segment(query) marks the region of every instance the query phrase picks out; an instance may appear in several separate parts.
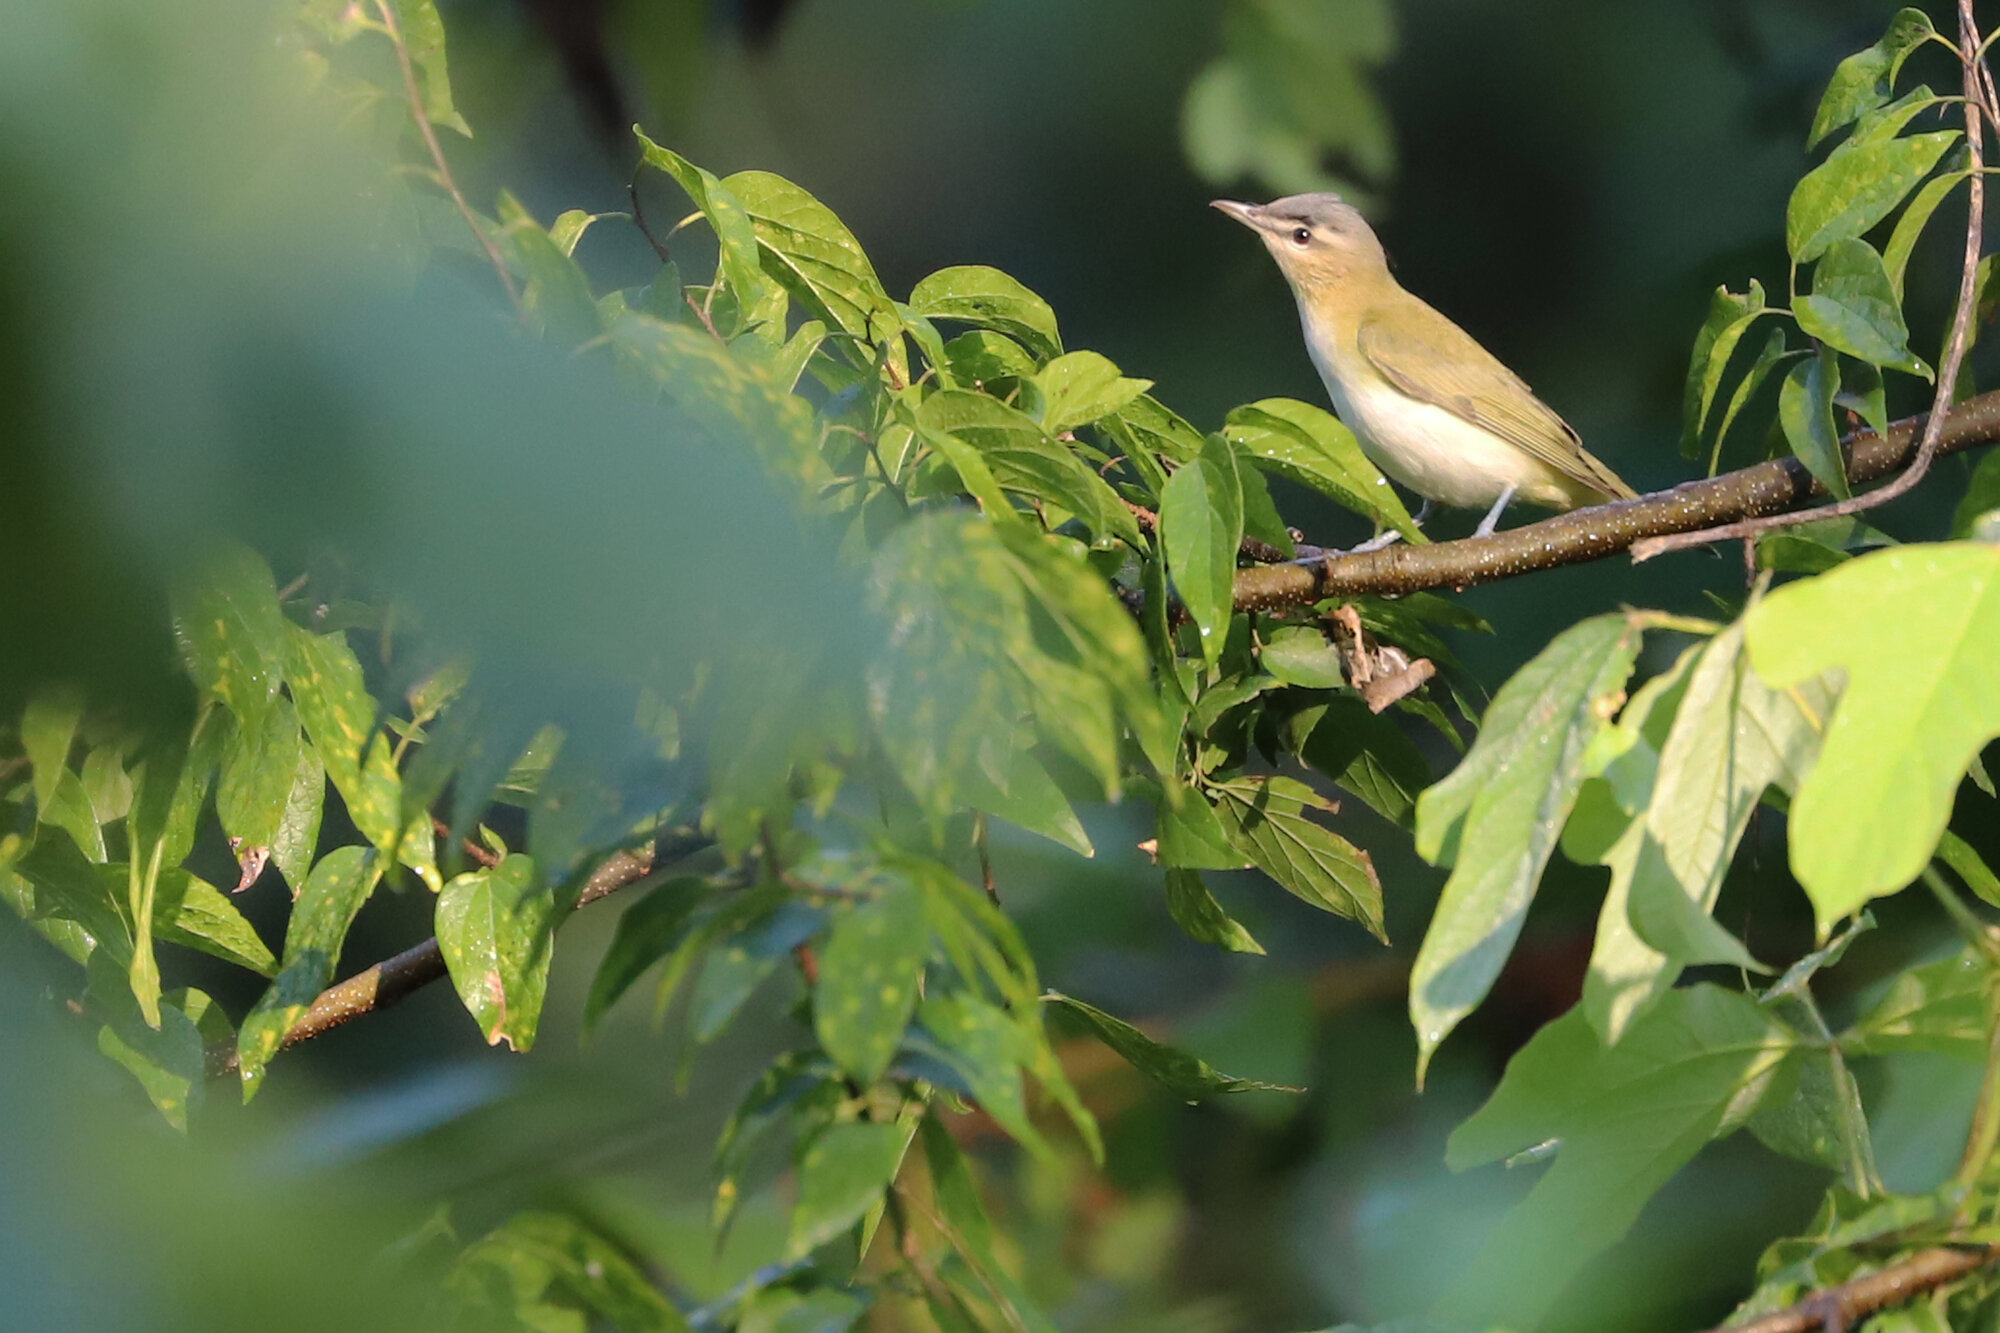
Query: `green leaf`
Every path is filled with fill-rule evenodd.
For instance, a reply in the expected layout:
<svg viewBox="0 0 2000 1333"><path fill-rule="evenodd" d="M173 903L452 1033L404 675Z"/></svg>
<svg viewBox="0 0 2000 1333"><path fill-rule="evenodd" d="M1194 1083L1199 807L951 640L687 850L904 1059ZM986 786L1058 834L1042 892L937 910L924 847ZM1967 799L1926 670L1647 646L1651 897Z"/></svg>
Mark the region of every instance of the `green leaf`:
<svg viewBox="0 0 2000 1333"><path fill-rule="evenodd" d="M1815 578L1782 587L1751 608L1746 619L1747 647L1757 674L1772 688L1784 690L1836 669L1846 671L1847 683L1824 737L1820 760L1803 780L1790 810L1790 866L1812 900L1822 932L1871 898L1900 890L1922 871L1946 826L1957 786L1974 757L2000 730L2000 681L1989 668L2000 648L2000 548L1974 544L1907 545L1862 556ZM1918 652L1882 652L1885 626Z"/></svg>
<svg viewBox="0 0 2000 1333"><path fill-rule="evenodd" d="M1958 139L1958 131L1937 131L1900 138L1863 138L1857 135L1799 181L1788 203L1786 226L1788 248L1796 264L1815 260L1840 241L1861 237L1885 218L1932 169Z"/></svg>
<svg viewBox="0 0 2000 1333"><path fill-rule="evenodd" d="M1043 1000L1078 1018L1091 1032L1135 1068L1164 1086L1171 1094L1191 1104L1212 1096L1254 1091L1304 1092L1302 1088L1226 1076L1196 1057L1153 1040L1136 1027L1076 998L1052 991L1045 994Z"/></svg>
<svg viewBox="0 0 2000 1333"><path fill-rule="evenodd" d="M956 993L926 998L918 1011L923 1029L939 1044L942 1059L963 1078L973 1098L1007 1134L1037 1153L1047 1156L1053 1151L1029 1120L1022 1085L1023 1042L1021 1033L1007 1013L971 994Z"/></svg>
<svg viewBox="0 0 2000 1333"><path fill-rule="evenodd" d="M850 1122L826 1127L805 1146L798 1163L798 1194L791 1219L786 1253L801 1258L855 1226L890 1186L914 1134L915 1123Z"/></svg>
<svg viewBox="0 0 2000 1333"><path fill-rule="evenodd" d="M915 885L894 877L881 880L873 898L837 918L821 955L813 999L813 1026L823 1048L863 1088L879 1079L897 1049L919 997L931 939L923 901Z"/></svg>
<svg viewBox="0 0 2000 1333"><path fill-rule="evenodd" d="M1157 856L1162 865L1173 868L1230 870L1247 868L1251 863L1250 855L1234 846L1209 799L1197 793L1190 793L1177 803L1162 803L1158 811Z"/></svg>
<svg viewBox="0 0 2000 1333"><path fill-rule="evenodd" d="M900 318L860 244L829 208L794 183L764 171L745 171L724 178L720 184L734 195L752 219L766 270L818 318L871 344L891 336L900 326ZM920 315L934 313L918 307Z"/></svg>
<svg viewBox="0 0 2000 1333"><path fill-rule="evenodd" d="M1806 145L1813 148L1830 133L1885 105L1893 94L1893 85L1904 60L1935 32L1929 16L1915 8L1903 8L1892 19L1884 35L1877 43L1840 61L1817 107Z"/></svg>
<svg viewBox="0 0 2000 1333"><path fill-rule="evenodd" d="M1258 660L1265 670L1286 684L1314 689L1336 689L1346 686L1346 675L1340 654L1323 630L1316 625L1282 627L1269 632L1258 653Z"/></svg>
<svg viewBox="0 0 2000 1333"><path fill-rule="evenodd" d="M989 774L984 765L975 763L964 772L967 804L1055 842L1085 857L1093 857L1095 849L1067 797L1031 750L1015 749L999 774ZM997 775L1005 778L1004 788L995 779Z"/></svg>
<svg viewBox="0 0 2000 1333"><path fill-rule="evenodd" d="M583 1028L589 1032L609 1009L646 970L670 952L685 938L695 912L710 896L706 880L684 876L662 884L625 909L619 919L613 938L592 980L583 1013Z"/></svg>
<svg viewBox="0 0 2000 1333"><path fill-rule="evenodd" d="M1016 338L1043 360L1061 355L1062 348L1054 312L1041 298L1004 272L985 266L962 266L943 269L920 281L913 290L908 304L916 313L930 318L974 324Z"/></svg>
<svg viewBox="0 0 2000 1333"><path fill-rule="evenodd" d="M394 0L404 48L411 62L419 72L422 88L425 117L433 124L448 127L469 139L474 137L469 126L455 107L449 80L445 31L433 0Z"/></svg>
<svg viewBox="0 0 2000 1333"><path fill-rule="evenodd" d="M55 798L57 786L67 771L68 755L84 710L84 698L80 690L67 686L56 686L40 690L30 699L23 712L20 728L20 740L31 766L34 795L38 811L44 811Z"/></svg>
<svg viewBox="0 0 2000 1333"><path fill-rule="evenodd" d="M490 1045L505 1041L513 1050L526 1051L532 1045L542 1008L555 929L564 913L552 888L544 883L534 858L513 853L496 865L457 876L444 887L436 908L437 937L455 989Z"/></svg>
<svg viewBox="0 0 2000 1333"><path fill-rule="evenodd" d="M1173 583L1197 626L1205 660L1212 664L1219 660L1233 612L1233 583L1243 524L1242 499L1234 455L1226 442L1211 436L1198 457L1181 466L1170 479L1161 498L1159 529Z"/></svg>
<svg viewBox="0 0 2000 1333"><path fill-rule="evenodd" d="M316 748L307 742L299 746L299 760L276 835L270 844L272 857L289 885L295 888L303 884L311 869L319 838L327 777Z"/></svg>
<svg viewBox="0 0 2000 1333"><path fill-rule="evenodd" d="M2000 508L2000 452L1988 452L1975 467L1965 492L1954 511L1950 532L1954 540L1969 539L1976 522L1981 516Z"/></svg>
<svg viewBox="0 0 2000 1333"><path fill-rule="evenodd" d="M1118 412L1152 387L1152 381L1123 377L1116 365L1096 352L1077 351L1054 358L1034 378L1044 400L1042 423L1050 434L1059 435Z"/></svg>
<svg viewBox="0 0 2000 1333"><path fill-rule="evenodd" d="M237 726L224 749L220 779L216 791L217 813L226 834L241 841L245 848L271 848L284 825L303 758L303 743L296 714L290 701L280 697L266 711L262 725L253 731L247 726Z"/></svg>
<svg viewBox="0 0 2000 1333"><path fill-rule="evenodd" d="M1902 212L1883 252L1885 270L1889 277L1893 294L1899 307L1903 296L1905 272L1913 250L1933 214L1946 197L1968 178L1966 170L1951 170L1925 183Z"/></svg>
<svg viewBox="0 0 2000 1333"><path fill-rule="evenodd" d="M1407 827L1411 823L1420 793L1433 782L1429 760L1391 716L1374 713L1359 697L1344 693L1333 696L1324 706L1311 709L1297 721L1311 729L1296 747L1301 759L1391 821Z"/></svg>
<svg viewBox="0 0 2000 1333"><path fill-rule="evenodd" d="M1930 377L1929 367L1908 348L1908 332L1894 287L1880 255L1865 241L1850 238L1829 246L1813 268L1813 293L1797 298L1792 309L1803 332L1867 363Z"/></svg>
<svg viewBox="0 0 2000 1333"><path fill-rule="evenodd" d="M275 580L263 558L239 545L221 547L196 564L174 587L171 599L174 633L191 676L202 690L225 703L243 724L255 730L286 674L287 637L291 629L278 604Z"/></svg>
<svg viewBox="0 0 2000 1333"><path fill-rule="evenodd" d="M1777 365L1788 355L1785 330L1781 327L1771 331L1758 355L1737 385L1725 410L1711 449L1708 470L1711 477L1719 469L1722 450L1731 428L1740 413Z"/></svg>
<svg viewBox="0 0 2000 1333"><path fill-rule="evenodd" d="M1381 886L1369 854L1306 816L1308 811L1330 811L1336 807L1305 785L1289 778L1240 778L1214 785L1217 815L1232 843L1284 888L1309 904L1357 921L1386 944Z"/></svg>
<svg viewBox="0 0 2000 1333"><path fill-rule="evenodd" d="M181 867L162 868L155 896L155 936L159 941L199 950L270 979L278 970L278 963L253 927L228 897L218 888ZM106 867L121 871L124 867Z"/></svg>
<svg viewBox="0 0 2000 1333"><path fill-rule="evenodd" d="M287 624L288 652L286 675L298 717L335 787L345 794L358 790L362 750L374 728L375 703L366 690L362 667L342 633L321 635Z"/></svg>
<svg viewBox="0 0 2000 1333"><path fill-rule="evenodd" d="M1681 449L1682 456L1690 459L1700 456L1700 441L1723 376L1741 337L1767 308L1762 284L1753 279L1746 293L1740 296L1719 285L1712 298L1709 313L1693 344L1683 403Z"/></svg>
<svg viewBox="0 0 2000 1333"><path fill-rule="evenodd" d="M1947 829L1940 839L1936 855L1950 867L1974 894L1990 905L2000 907L2000 880L1971 846Z"/></svg>
<svg viewBox="0 0 2000 1333"><path fill-rule="evenodd" d="M537 1333L578 1333L586 1327L616 1329L621 1333L689 1333L690 1325L621 1248L566 1214L519 1212L468 1247L444 1282L455 1316L452 1327L533 1330Z"/></svg>
<svg viewBox="0 0 2000 1333"><path fill-rule="evenodd" d="M1020 380L1034 376L1037 366L1034 357L1016 341L997 332L977 328L952 339L944 346L944 358L952 384L968 386L1003 397Z"/></svg>
<svg viewBox="0 0 2000 1333"><path fill-rule="evenodd" d="M118 1021L99 1028L98 1051L128 1070L138 1081L152 1103L171 1127L185 1134L193 1105L199 1101L207 1080L206 1055L201 1032L191 1017L170 1003L162 1003L157 1030L137 1021Z"/></svg>
<svg viewBox="0 0 2000 1333"><path fill-rule="evenodd" d="M1350 509L1401 533L1406 540L1418 544L1428 540L1412 521L1399 495L1362 452L1350 429L1324 410L1296 400L1272 397L1231 411L1223 431L1231 443L1281 476L1330 496Z"/></svg>
<svg viewBox="0 0 2000 1333"><path fill-rule="evenodd" d="M603 329L598 309L583 271L510 192L502 190L498 202L498 242L511 267L523 280L521 303L535 329L568 349L597 336Z"/></svg>
<svg viewBox="0 0 2000 1333"><path fill-rule="evenodd" d="M1244 467L1239 464L1238 474L1243 493L1246 537L1253 537L1276 549L1286 559L1296 558L1296 545L1291 529L1287 527L1270 494L1268 483L1263 473L1256 466Z"/></svg>
<svg viewBox="0 0 2000 1333"><path fill-rule="evenodd" d="M1419 1073L1447 1034L1483 999L1516 940L1530 902L1584 777L1584 753L1604 728L1635 662L1642 636L1638 627L1621 614L1589 618L1561 634L1502 688L1484 717L1477 741L1453 773L1423 793L1417 804L1416 847L1433 864L1454 865L1416 960L1410 990L1410 1012L1420 1042Z"/></svg>
<svg viewBox="0 0 2000 1333"><path fill-rule="evenodd" d="M1446 1154L1451 1169L1462 1170L1553 1140L1560 1143L1552 1166L1502 1222L1444 1299L1439 1312L1479 1326L1534 1327L1562 1288L1589 1260L1622 1237L1648 1201L1703 1145L1738 1128L1764 1099L1797 1039L1752 1000L1712 985L1672 990L1612 1048L1602 1045L1579 1008L1544 1026L1511 1060L1491 1100L1452 1134Z"/></svg>
<svg viewBox="0 0 2000 1333"><path fill-rule="evenodd" d="M109 854L101 825L84 784L75 772L66 769L59 772L55 787L49 799L38 806L38 822L66 832L90 860L100 862L106 860Z"/></svg>
<svg viewBox="0 0 2000 1333"><path fill-rule="evenodd" d="M1245 927L1230 916L1207 888L1196 870L1169 867L1165 873L1166 897L1169 913L1177 925L1192 939L1217 945L1229 951L1262 955L1266 952Z"/></svg>
<svg viewBox="0 0 2000 1333"><path fill-rule="evenodd" d="M380 877L380 866L374 850L348 845L322 858L299 892L288 924L282 960L275 980L242 1022L237 1049L246 1102L260 1086L267 1064L281 1046L286 1035L332 979L343 942L355 916Z"/></svg>
<svg viewBox="0 0 2000 1333"><path fill-rule="evenodd" d="M720 273L737 298L737 309L744 311L759 309L768 301L773 280L762 270L756 225L742 203L717 177L649 139L635 127L634 132L642 147L644 161L672 176L707 219L718 240Z"/></svg>
<svg viewBox="0 0 2000 1333"><path fill-rule="evenodd" d="M1992 970L1973 948L1968 947L1952 957L1899 972L1877 1002L1839 1038L1839 1045L1850 1055L1877 1055L1913 1051L1942 1054L1981 1064L1988 1055L1991 1008L1987 995L1993 984Z"/></svg>
<svg viewBox="0 0 2000 1333"><path fill-rule="evenodd" d="M1083 521L1096 536L1119 536L1135 548L1141 544L1135 519L1102 478L1064 442L1055 440L1032 417L993 398L970 390L943 390L929 396L917 411L916 422L928 440L947 434L974 447L1000 487L1060 506Z"/></svg>
<svg viewBox="0 0 2000 1333"><path fill-rule="evenodd" d="M1755 971L1759 965L1710 917L1743 831L1768 786L1792 790L1813 762L1819 743L1817 724L1829 711L1833 697L1816 681L1791 692L1770 691L1748 668L1740 622L1709 641L1679 690L1650 791L1628 834L1606 859L1614 870L1585 987L1585 1007L1593 1025L1609 1044L1620 1040L1629 1024L1675 982L1683 966L1717 962Z"/></svg>
<svg viewBox="0 0 2000 1333"><path fill-rule="evenodd" d="M1853 494L1846 475L1832 408L1840 381L1837 355L1830 349L1822 348L1812 357L1799 361L1788 374L1780 390L1779 419L1792 450L1810 472L1836 496L1846 498Z"/></svg>

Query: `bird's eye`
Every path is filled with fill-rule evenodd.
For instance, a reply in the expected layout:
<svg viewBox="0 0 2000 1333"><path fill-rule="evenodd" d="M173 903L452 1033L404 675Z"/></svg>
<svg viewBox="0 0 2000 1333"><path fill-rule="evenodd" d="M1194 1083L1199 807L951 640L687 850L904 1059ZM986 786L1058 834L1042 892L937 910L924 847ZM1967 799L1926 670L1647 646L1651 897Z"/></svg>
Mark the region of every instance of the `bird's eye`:
<svg viewBox="0 0 2000 1333"><path fill-rule="evenodd" d="M1312 239L1312 234L1309 228L1301 226L1293 229L1291 233L1291 240L1296 246L1303 248L1309 245Z"/></svg>

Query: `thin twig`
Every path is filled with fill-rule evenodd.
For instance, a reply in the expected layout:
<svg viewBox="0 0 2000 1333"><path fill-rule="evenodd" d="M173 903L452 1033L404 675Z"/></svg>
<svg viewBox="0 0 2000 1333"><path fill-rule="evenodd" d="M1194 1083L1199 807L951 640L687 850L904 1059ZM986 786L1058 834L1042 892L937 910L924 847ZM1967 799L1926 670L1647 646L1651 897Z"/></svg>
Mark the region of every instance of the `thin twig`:
<svg viewBox="0 0 2000 1333"><path fill-rule="evenodd" d="M1742 1323L1718 1326L1709 1333L1807 1333L1815 1329L1850 1329L1871 1313L1905 1302L2000 1261L2000 1245L1960 1248L1934 1247L1919 1252L1898 1263L1836 1287L1819 1291L1787 1308Z"/></svg>
<svg viewBox="0 0 2000 1333"><path fill-rule="evenodd" d="M1637 498L1588 507L1490 535L1416 546L1399 544L1372 551L1320 553L1281 565L1238 570L1234 586L1234 608L1244 610L1306 605L1326 598L1402 594L1438 588L1462 588L1641 549L1647 538L1708 528L1719 522L1795 509L1826 493L1802 464L1789 456ZM1869 429L1852 433L1841 443L1849 477L1858 482L1888 476L1911 462L1927 419L1920 415L1893 424L1886 440ZM2000 391L1959 402L1944 413L1939 455L2000 442Z"/></svg>
<svg viewBox="0 0 2000 1333"><path fill-rule="evenodd" d="M628 184L628 192L632 205L632 219L663 265L671 261L668 247L656 236L647 223L637 189L638 182L646 164L643 159L636 167Z"/></svg>
<svg viewBox="0 0 2000 1333"><path fill-rule="evenodd" d="M1967 228L1957 305L1944 356L1939 367L1932 409L1914 462L1901 475L1879 489L1829 505L1793 513L1746 519L1716 528L1651 539L1632 548L1635 562L1671 551L1731 539L1753 540L1764 533L1799 524L1850 515L1881 506L1907 493L1921 482L1938 454L1945 411L1950 404L1967 349L1977 295L1977 271L1983 245L1983 120L1981 112L1988 96L1971 0L1959 0L1960 49L1965 95L1964 109L1969 160Z"/></svg>
<svg viewBox="0 0 2000 1333"><path fill-rule="evenodd" d="M375 0L375 6L394 48L402 76L410 111L431 156L439 182L472 232L494 268L510 303L518 314L522 310L521 295L498 247L485 230L456 183L424 105L421 88L392 4L391 0Z"/></svg>

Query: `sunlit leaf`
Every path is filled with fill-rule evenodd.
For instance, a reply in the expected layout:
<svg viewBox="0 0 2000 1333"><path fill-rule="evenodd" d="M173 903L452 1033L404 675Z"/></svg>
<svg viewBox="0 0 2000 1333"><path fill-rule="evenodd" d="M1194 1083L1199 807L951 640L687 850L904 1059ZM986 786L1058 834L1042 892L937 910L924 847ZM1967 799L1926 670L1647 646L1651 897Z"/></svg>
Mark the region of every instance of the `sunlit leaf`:
<svg viewBox="0 0 2000 1333"><path fill-rule="evenodd" d="M916 887L898 878L881 880L872 899L838 917L820 955L818 979L814 987L813 1024L822 1046L862 1087L873 1083L887 1067L918 1000L931 938L923 902Z"/></svg>
<svg viewBox="0 0 2000 1333"><path fill-rule="evenodd" d="M1839 1038L1842 1048L1855 1055L1878 1055L1901 1051L1934 1052L1977 1063L1986 1062L1990 1041L1992 969L1970 946L1949 958L1911 968L1896 975L1881 998Z"/></svg>
<svg viewBox="0 0 2000 1333"><path fill-rule="evenodd" d="M1709 414L1729 361L1744 333L1767 308L1762 284L1752 279L1746 293L1739 295L1719 286L1712 297L1709 313L1694 342L1683 398L1681 452L1685 458L1697 457Z"/></svg>
<svg viewBox="0 0 2000 1333"><path fill-rule="evenodd" d="M374 850L350 846L337 850L321 860L300 890L292 911L279 970L270 988L245 1017L238 1038L238 1058L246 1101L261 1084L266 1066L291 1029L333 977L342 943L355 916L381 875Z"/></svg>
<svg viewBox="0 0 2000 1333"><path fill-rule="evenodd" d="M1327 811L1332 805L1306 785L1285 777L1243 778L1215 784L1216 813L1232 843L1289 892L1313 905L1359 922L1386 944L1381 886L1369 854L1307 816L1309 811Z"/></svg>
<svg viewBox="0 0 2000 1333"><path fill-rule="evenodd" d="M1407 541L1418 543L1428 540L1414 524L1399 496L1362 452L1350 429L1324 410L1296 400L1275 398L1240 407L1229 413L1224 432L1233 445L1280 475L1332 497L1353 510L1401 533Z"/></svg>
<svg viewBox="0 0 2000 1333"><path fill-rule="evenodd" d="M1840 384L1837 355L1830 349L1822 348L1816 355L1796 362L1780 389L1779 419L1794 453L1807 468L1831 493L1842 498L1852 495L1833 415L1833 401Z"/></svg>
<svg viewBox="0 0 2000 1333"><path fill-rule="evenodd" d="M1958 131L1936 131L1902 138L1852 139L1797 183L1787 207L1787 244L1795 263L1814 261L1838 242L1860 237L1884 219L1933 168L1959 137Z"/></svg>
<svg viewBox="0 0 2000 1333"><path fill-rule="evenodd" d="M1892 19L1884 35L1877 43L1840 61L1817 107L1807 140L1808 149L1816 145L1830 133L1885 105L1893 94L1895 78L1907 56L1936 32L1929 17L1919 9L1903 8Z"/></svg>
<svg viewBox="0 0 2000 1333"><path fill-rule="evenodd" d="M1059 435L1119 411L1153 386L1150 380L1123 377L1117 366L1096 352L1078 351L1055 357L1034 376L1044 400L1042 423L1051 434Z"/></svg>
<svg viewBox="0 0 2000 1333"><path fill-rule="evenodd" d="M1796 298L1792 309L1803 332L1868 363L1930 377L1928 367L1908 348L1908 333L1896 292L1880 256L1867 242L1852 238L1829 246L1814 267L1812 293Z"/></svg>
<svg viewBox="0 0 2000 1333"><path fill-rule="evenodd" d="M1198 456L1175 471L1161 498L1159 531L1175 588L1195 622L1206 661L1213 663L1219 659L1233 612L1233 583L1243 524L1242 500L1234 453L1226 443L1212 437Z"/></svg>
<svg viewBox="0 0 2000 1333"><path fill-rule="evenodd" d="M219 548L192 567L175 586L172 600L175 633L190 674L201 688L227 705L245 725L255 728L287 672L287 637L291 629L278 604L274 579L264 559L246 548L232 544Z"/></svg>
<svg viewBox="0 0 2000 1333"><path fill-rule="evenodd" d="M1018 339L1043 360L1061 355L1062 349L1055 314L1040 297L1003 272L986 266L961 266L941 270L920 281L913 290L908 304L915 312L932 319L971 323Z"/></svg>
<svg viewBox="0 0 2000 1333"><path fill-rule="evenodd" d="M495 866L472 871L450 880L439 897L436 912L437 937L455 989L489 1044L505 1043L520 1052L532 1045L542 1009L555 928L564 914L552 888L544 883L534 858L514 853Z"/></svg>

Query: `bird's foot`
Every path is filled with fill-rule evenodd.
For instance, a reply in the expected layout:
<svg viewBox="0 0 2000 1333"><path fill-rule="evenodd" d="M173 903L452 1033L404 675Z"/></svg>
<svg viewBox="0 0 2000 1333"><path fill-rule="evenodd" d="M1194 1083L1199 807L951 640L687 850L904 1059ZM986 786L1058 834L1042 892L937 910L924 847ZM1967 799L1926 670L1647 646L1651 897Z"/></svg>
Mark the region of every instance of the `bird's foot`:
<svg viewBox="0 0 2000 1333"><path fill-rule="evenodd" d="M1403 535L1396 529L1389 529L1348 550L1345 554L1358 554L1380 550L1401 540Z"/></svg>
<svg viewBox="0 0 2000 1333"><path fill-rule="evenodd" d="M1420 505L1419 509L1412 519L1412 525L1418 528L1422 528L1428 520L1434 508L1432 500L1424 499Z"/></svg>
<svg viewBox="0 0 2000 1333"><path fill-rule="evenodd" d="M1492 535L1502 514L1515 495L1517 488L1510 485L1501 494L1474 532L1473 537L1483 537Z"/></svg>

